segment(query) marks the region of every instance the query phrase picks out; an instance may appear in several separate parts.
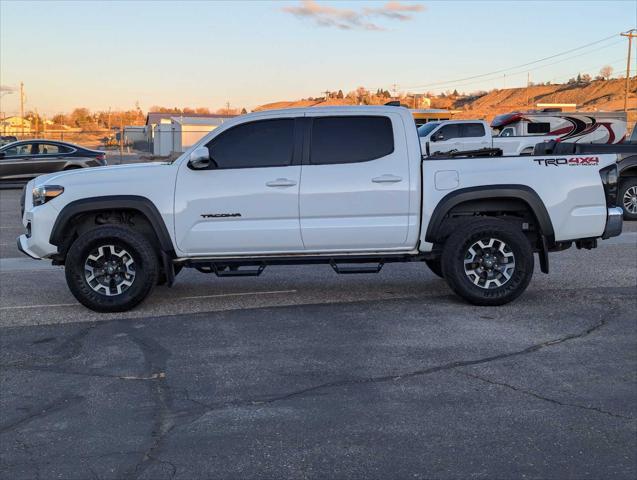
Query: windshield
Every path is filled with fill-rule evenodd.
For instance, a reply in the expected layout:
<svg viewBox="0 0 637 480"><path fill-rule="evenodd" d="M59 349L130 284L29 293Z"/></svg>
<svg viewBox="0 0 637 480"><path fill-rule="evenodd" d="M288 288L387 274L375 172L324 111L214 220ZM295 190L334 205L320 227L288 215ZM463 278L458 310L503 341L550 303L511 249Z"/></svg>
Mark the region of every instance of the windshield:
<svg viewBox="0 0 637 480"><path fill-rule="evenodd" d="M423 125L418 128L418 133L419 137L424 137L430 134L434 129L440 125L440 123L438 122L430 122Z"/></svg>

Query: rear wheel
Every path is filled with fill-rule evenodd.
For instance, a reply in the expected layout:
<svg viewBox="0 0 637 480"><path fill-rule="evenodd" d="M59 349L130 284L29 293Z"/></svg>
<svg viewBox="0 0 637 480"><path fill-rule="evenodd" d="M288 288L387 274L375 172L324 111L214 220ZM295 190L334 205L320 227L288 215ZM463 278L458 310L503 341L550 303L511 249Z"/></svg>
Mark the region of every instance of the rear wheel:
<svg viewBox="0 0 637 480"><path fill-rule="evenodd" d="M619 202L624 212L624 219L629 220L637 220L637 177L627 177L621 181L618 194Z"/></svg>
<svg viewBox="0 0 637 480"><path fill-rule="evenodd" d="M517 298L527 287L532 277L534 266L534 258L530 243L521 230L505 221L497 219L483 219L473 221L455 231L447 240L444 246L442 258L442 270L445 279L454 292L472 304L485 306L505 304Z"/></svg>
<svg viewBox="0 0 637 480"><path fill-rule="evenodd" d="M140 233L122 226L107 225L90 230L79 237L72 245L68 252L65 263L65 270L67 285L77 300L88 308L100 312L115 312L129 310L145 299L156 283L159 271L157 255L149 241Z"/></svg>

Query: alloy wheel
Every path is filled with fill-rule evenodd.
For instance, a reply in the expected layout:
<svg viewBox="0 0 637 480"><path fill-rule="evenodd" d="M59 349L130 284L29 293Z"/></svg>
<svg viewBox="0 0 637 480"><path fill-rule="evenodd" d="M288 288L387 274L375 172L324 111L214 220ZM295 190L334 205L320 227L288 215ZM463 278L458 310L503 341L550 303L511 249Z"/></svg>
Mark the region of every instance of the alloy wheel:
<svg viewBox="0 0 637 480"><path fill-rule="evenodd" d="M464 263L464 271L466 275L473 284L484 289L491 289L501 287L510 280L515 269L515 257L513 252L509 246L503 241L492 237L479 240L469 247L465 254Z"/></svg>
<svg viewBox="0 0 637 480"><path fill-rule="evenodd" d="M110 296L118 295L129 289L135 280L135 263L133 257L125 248L112 244L108 244L99 246L88 255L84 265L85 279L89 286L96 292L103 295Z"/></svg>
<svg viewBox="0 0 637 480"><path fill-rule="evenodd" d="M624 208L626 211L632 214L637 214L637 184L627 189L624 194L622 200Z"/></svg>

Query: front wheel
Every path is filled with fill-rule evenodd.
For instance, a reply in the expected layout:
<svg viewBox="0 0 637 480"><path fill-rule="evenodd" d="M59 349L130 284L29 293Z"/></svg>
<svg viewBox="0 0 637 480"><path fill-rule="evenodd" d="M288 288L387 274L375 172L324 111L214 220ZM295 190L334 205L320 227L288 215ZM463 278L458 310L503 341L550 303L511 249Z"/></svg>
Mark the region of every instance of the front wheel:
<svg viewBox="0 0 637 480"><path fill-rule="evenodd" d="M452 290L457 294L474 305L489 306L502 305L515 299L526 289L532 277L534 266L534 256L529 241L520 229L504 220L494 219L481 219L472 221L455 231L447 240L443 248L442 263L442 271L445 279Z"/></svg>
<svg viewBox="0 0 637 480"><path fill-rule="evenodd" d="M624 212L624 220L637 220L637 177L627 177L621 181L618 196L622 208Z"/></svg>
<svg viewBox="0 0 637 480"><path fill-rule="evenodd" d="M72 245L68 252L65 263L65 272L68 287L77 300L90 309L100 312L116 312L130 310L146 298L156 283L159 271L157 255L149 241L140 233L125 227L113 225L105 225L91 230L80 236Z"/></svg>

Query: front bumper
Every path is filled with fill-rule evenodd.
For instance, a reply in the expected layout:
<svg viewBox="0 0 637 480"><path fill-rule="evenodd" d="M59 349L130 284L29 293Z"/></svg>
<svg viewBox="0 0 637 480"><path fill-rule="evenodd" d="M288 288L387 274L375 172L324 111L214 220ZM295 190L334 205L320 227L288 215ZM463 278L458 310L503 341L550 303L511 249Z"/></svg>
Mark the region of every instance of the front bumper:
<svg viewBox="0 0 637 480"><path fill-rule="evenodd" d="M622 233L623 221L623 210L618 207L609 207L608 211L605 229L602 235L602 239L606 239L620 235Z"/></svg>
<svg viewBox="0 0 637 480"><path fill-rule="evenodd" d="M42 259L41 258L37 256L32 252L31 251L28 246L28 239L27 235L24 234L17 237L17 247L20 252L34 259L38 260Z"/></svg>

